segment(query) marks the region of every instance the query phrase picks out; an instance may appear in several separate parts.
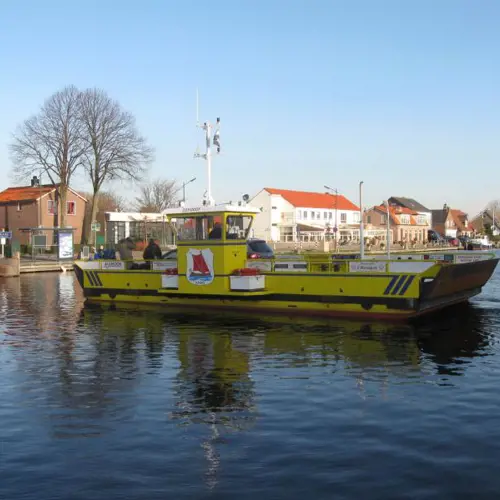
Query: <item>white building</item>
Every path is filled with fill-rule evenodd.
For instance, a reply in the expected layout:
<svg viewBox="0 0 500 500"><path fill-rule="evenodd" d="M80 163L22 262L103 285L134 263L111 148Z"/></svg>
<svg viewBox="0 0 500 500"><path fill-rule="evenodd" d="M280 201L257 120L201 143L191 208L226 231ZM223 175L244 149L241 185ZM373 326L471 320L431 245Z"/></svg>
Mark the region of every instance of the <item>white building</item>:
<svg viewBox="0 0 500 500"><path fill-rule="evenodd" d="M268 241L315 241L333 238L335 227L338 227L338 240L346 240L359 241L360 212L358 207L342 195L277 189L271 188L264 188L250 200L249 205L262 209L260 213L256 216L253 227L254 237L264 239Z"/></svg>

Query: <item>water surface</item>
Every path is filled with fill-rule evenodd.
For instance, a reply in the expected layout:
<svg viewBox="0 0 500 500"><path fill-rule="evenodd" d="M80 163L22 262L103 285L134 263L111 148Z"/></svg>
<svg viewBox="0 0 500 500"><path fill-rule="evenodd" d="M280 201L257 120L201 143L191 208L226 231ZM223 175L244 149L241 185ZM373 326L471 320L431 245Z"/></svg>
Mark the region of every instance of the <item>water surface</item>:
<svg viewBox="0 0 500 500"><path fill-rule="evenodd" d="M28 275L0 282L0 499L91 499L258 498L262 499L343 498L497 498L500 487L500 401L500 271L480 295L470 303L424 323L412 326L248 316L165 313L156 308L87 307L72 273Z"/></svg>

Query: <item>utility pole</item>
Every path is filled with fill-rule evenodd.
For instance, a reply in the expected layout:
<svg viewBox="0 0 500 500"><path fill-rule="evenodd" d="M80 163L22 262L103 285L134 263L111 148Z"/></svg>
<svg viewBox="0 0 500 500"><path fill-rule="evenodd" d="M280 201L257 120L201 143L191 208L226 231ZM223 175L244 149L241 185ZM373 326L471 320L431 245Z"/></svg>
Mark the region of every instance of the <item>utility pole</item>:
<svg viewBox="0 0 500 500"><path fill-rule="evenodd" d="M178 190L176 192L180 191L181 188L183 193L182 204L184 205L186 201L186 189L185 189L187 185L195 181L196 180L196 176L188 181L186 181L182 183L182 187Z"/></svg>
<svg viewBox="0 0 500 500"><path fill-rule="evenodd" d="M360 181L359 186L359 192L360 214L360 258L364 260L364 228L363 213L364 215L363 208L363 204L362 191L363 181Z"/></svg>
<svg viewBox="0 0 500 500"><path fill-rule="evenodd" d="M335 252L337 252L337 248L338 240L337 241L338 233L338 189L335 188L335 189L325 185L324 186L326 189L335 193L335 214L334 241L334 248Z"/></svg>
<svg viewBox="0 0 500 500"><path fill-rule="evenodd" d="M391 242L390 221L390 212L389 203L387 199L385 202L387 214L386 216L387 218L387 237L386 235L387 241L387 259L390 260L390 246Z"/></svg>

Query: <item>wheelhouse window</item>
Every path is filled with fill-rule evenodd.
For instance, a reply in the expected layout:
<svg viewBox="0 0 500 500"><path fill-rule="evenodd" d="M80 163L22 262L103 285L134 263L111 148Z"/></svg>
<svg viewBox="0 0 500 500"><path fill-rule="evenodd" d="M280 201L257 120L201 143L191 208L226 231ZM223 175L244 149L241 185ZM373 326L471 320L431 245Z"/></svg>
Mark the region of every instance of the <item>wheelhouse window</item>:
<svg viewBox="0 0 500 500"><path fill-rule="evenodd" d="M76 215L76 203L73 201L68 201L66 204L66 211L67 215Z"/></svg>
<svg viewBox="0 0 500 500"><path fill-rule="evenodd" d="M226 217L226 239L247 239L249 234L252 223L252 217L248 216L236 215L230 215Z"/></svg>
<svg viewBox="0 0 500 500"><path fill-rule="evenodd" d="M212 234L212 239L219 239L222 237L216 238L218 232L221 234L220 228L221 224L220 216L216 221L217 218L211 217L203 217L194 217L176 218L173 224L177 233L177 237L179 241L197 241L209 239L209 235Z"/></svg>
<svg viewBox="0 0 500 500"><path fill-rule="evenodd" d="M247 239L251 228L252 217L248 216L232 215L228 215L224 220L222 215L214 216L201 216L178 218L172 221L177 233L177 237L179 241L193 241L216 240L222 240L225 234L225 239Z"/></svg>
<svg viewBox="0 0 500 500"><path fill-rule="evenodd" d="M47 200L47 206L48 214L52 215L56 215L57 213L57 204L55 200Z"/></svg>

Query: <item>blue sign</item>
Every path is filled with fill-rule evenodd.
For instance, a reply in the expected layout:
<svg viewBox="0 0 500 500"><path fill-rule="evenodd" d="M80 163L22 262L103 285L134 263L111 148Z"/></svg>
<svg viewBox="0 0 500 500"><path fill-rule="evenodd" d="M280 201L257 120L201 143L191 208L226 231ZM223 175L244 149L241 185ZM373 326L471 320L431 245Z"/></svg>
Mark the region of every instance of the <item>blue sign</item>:
<svg viewBox="0 0 500 500"><path fill-rule="evenodd" d="M12 232L10 231L0 231L0 238L4 238L11 239L12 237Z"/></svg>

